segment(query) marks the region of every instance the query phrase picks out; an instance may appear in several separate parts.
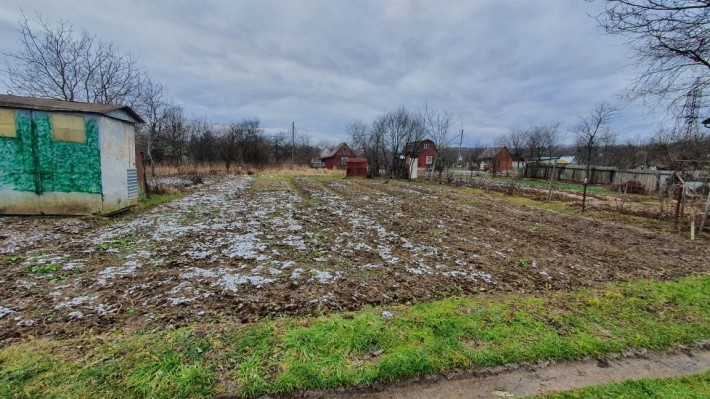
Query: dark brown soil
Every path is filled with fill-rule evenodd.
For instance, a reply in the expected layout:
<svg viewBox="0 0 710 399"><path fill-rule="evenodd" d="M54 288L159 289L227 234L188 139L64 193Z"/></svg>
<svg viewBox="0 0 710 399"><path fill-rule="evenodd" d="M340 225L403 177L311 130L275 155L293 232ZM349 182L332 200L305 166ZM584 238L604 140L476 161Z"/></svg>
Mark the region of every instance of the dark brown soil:
<svg viewBox="0 0 710 399"><path fill-rule="evenodd" d="M449 186L382 180L234 177L203 186L184 198L135 217L127 217L108 225L99 225L80 219L0 218L0 345L30 336L61 336L119 328L152 329L201 321L239 320L246 322L280 314L307 314L358 309L367 304L403 303L484 291L536 292L568 289L639 278L668 279L710 271L710 246L704 241L691 242L676 235L663 235L624 224L549 211L508 203L487 195L477 195Z"/></svg>

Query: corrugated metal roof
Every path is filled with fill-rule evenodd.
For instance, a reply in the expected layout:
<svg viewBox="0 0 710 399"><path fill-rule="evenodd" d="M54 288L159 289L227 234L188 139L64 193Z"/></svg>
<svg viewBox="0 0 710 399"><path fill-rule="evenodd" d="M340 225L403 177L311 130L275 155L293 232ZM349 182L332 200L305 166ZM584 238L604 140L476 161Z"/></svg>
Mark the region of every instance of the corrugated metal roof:
<svg viewBox="0 0 710 399"><path fill-rule="evenodd" d="M506 148L503 146L499 146L495 147L489 147L484 150L479 157L481 159L491 159L495 157L503 148Z"/></svg>
<svg viewBox="0 0 710 399"><path fill-rule="evenodd" d="M325 158L329 158L335 156L335 155L343 146L347 146L347 145L344 141L336 146L330 149L328 148L324 148L321 153L320 155L322 159Z"/></svg>
<svg viewBox="0 0 710 399"><path fill-rule="evenodd" d="M429 139L425 139L423 140L411 142L406 143L404 151L405 154L415 153L420 145L421 144L427 142L431 144L434 148L436 151L436 146L434 142Z"/></svg>
<svg viewBox="0 0 710 399"><path fill-rule="evenodd" d="M9 95L4 95L0 94L0 107L17 108L45 111L55 111L80 112L98 114L113 117L110 113L117 110L125 112L138 123L144 123L143 119L130 107L119 105L88 103L64 101L59 100Z"/></svg>

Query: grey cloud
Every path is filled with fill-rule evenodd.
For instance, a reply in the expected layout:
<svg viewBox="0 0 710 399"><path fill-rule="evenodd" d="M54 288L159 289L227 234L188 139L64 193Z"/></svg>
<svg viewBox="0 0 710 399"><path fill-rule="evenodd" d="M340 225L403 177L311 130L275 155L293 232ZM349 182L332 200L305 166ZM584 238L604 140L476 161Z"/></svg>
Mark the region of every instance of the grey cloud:
<svg viewBox="0 0 710 399"><path fill-rule="evenodd" d="M291 120L314 136L343 140L345 124L352 119L372 120L377 114L404 105L416 108L426 100L432 105L447 107L457 114L466 132L488 142L512 125L558 120L566 126L591 109L596 101L612 101L630 78L628 51L618 38L601 35L591 15L600 7L596 3L561 1L387 1L149 1L96 2L87 0L70 0L49 3L36 0L9 0L0 13L0 33L9 38L20 6L29 14L36 9L47 18L67 20L117 44L138 56L154 78L162 82L189 113L221 123L245 117L259 116L265 126L289 128ZM631 136L646 135L654 128L641 105L625 106L615 127ZM13 51L15 40L2 40L0 50Z"/></svg>

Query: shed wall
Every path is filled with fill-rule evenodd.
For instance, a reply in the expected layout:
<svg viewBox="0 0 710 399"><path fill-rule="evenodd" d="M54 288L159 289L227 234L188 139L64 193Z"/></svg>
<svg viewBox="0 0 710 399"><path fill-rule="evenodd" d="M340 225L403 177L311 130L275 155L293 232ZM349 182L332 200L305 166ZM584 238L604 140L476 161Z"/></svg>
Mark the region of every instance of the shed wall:
<svg viewBox="0 0 710 399"><path fill-rule="evenodd" d="M19 109L15 110L17 137L0 137L0 214L84 214L101 212L101 178L98 136L97 116L71 113L84 117L86 140L80 143L55 140L53 136L52 113Z"/></svg>
<svg viewBox="0 0 710 399"><path fill-rule="evenodd" d="M128 173L136 174L135 143L134 126L113 119L104 117L101 121L100 145L101 149L101 176L103 189L103 213L108 214L137 204L137 197L129 198Z"/></svg>

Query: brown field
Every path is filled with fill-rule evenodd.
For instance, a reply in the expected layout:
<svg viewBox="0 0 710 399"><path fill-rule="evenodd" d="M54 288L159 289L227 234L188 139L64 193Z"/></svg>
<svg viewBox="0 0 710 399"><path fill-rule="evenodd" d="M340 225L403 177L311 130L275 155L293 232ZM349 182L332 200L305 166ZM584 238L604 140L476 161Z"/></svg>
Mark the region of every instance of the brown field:
<svg viewBox="0 0 710 399"><path fill-rule="evenodd" d="M0 341L3 345L30 336L64 336L117 328L148 329L224 320L250 321L285 314L311 314L359 308L369 304L404 303L484 291L536 292L568 289L639 278L669 279L710 270L710 247L705 239L693 242L677 235L666 234L623 223L560 213L509 201L475 190L427 183L386 180L347 180L334 175L298 176L282 173L251 176L216 177L179 199L136 215L126 215L108 221L92 218L0 218Z"/></svg>

